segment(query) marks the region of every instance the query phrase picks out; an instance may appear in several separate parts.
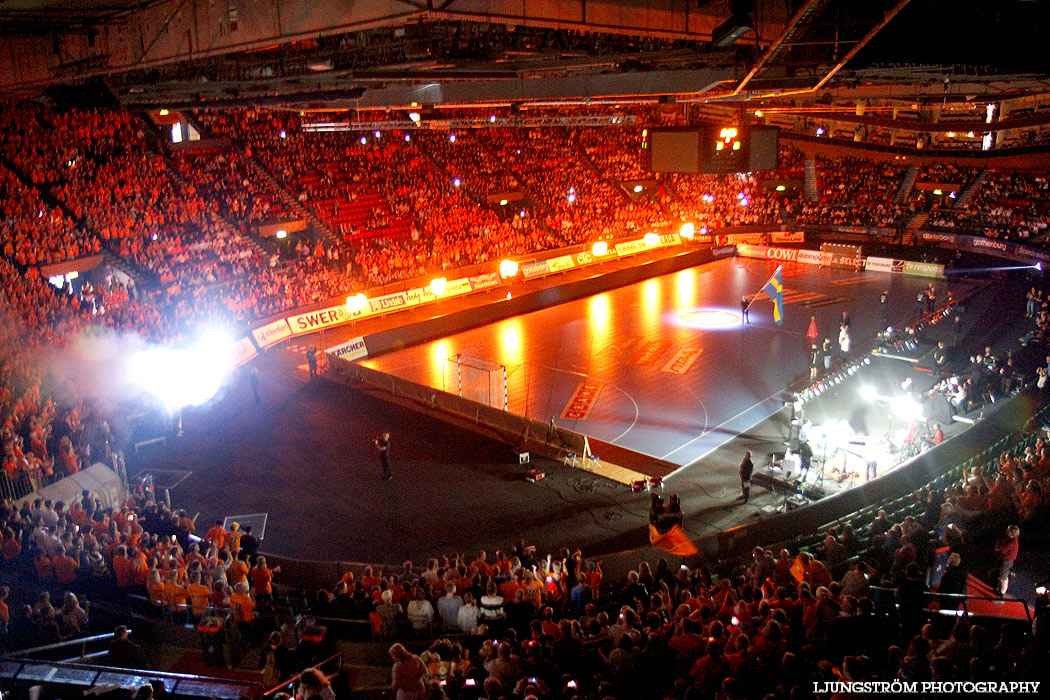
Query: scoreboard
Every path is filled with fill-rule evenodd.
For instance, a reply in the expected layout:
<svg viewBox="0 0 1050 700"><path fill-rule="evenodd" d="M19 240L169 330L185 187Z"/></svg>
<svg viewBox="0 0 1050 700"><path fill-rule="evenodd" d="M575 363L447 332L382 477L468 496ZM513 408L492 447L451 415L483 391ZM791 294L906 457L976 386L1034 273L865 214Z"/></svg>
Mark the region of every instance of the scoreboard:
<svg viewBox="0 0 1050 700"><path fill-rule="evenodd" d="M720 174L754 172L776 168L778 163L778 131L776 127L725 126L716 127L707 126L686 128L659 128L650 130L643 145L648 151L651 172L666 172Z"/></svg>

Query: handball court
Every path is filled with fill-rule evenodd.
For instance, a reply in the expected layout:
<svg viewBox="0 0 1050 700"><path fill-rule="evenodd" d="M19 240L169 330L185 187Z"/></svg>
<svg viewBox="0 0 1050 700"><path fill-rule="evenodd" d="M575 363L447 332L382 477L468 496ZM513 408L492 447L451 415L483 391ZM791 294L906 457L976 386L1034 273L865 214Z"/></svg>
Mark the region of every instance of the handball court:
<svg viewBox="0 0 1050 700"><path fill-rule="evenodd" d="M535 484L526 481L515 450L505 444L325 378L308 380L303 353L310 342L323 348L342 341L305 337L271 350L257 359L261 404L254 403L245 369L236 375L224 394L209 405L185 411L184 435L129 459L129 475L146 470L192 472L170 493L175 505L187 505L203 530L220 517L268 514L263 552L284 557L398 564L450 552L493 551L522 539L544 551L568 547L605 558L609 568L635 565L648 551L648 495L583 470L533 456L548 477ZM695 538L769 516L778 503L778 494L755 488L749 505L740 503L737 469L744 448L761 452L784 440L786 428L780 401L785 388L808 374L805 332L812 315L823 333L836 332L843 309L851 314L855 348L867 348L881 326L877 295L885 288L892 294L891 323L912 318L915 294L928 283L921 278L784 266L785 325L774 325L768 300L752 306L749 326L739 324L740 296L756 292L776 267L760 260L730 259L659 277L370 360L375 367L438 385L445 359L456 352L508 365L508 407L655 457L684 468L667 480L664 492L681 494L687 532ZM588 416L569 420L561 416L577 387L590 381L602 385ZM372 438L383 429L392 432L394 481L383 481ZM870 368L887 388L914 371L906 363L877 359ZM825 404L829 412L856 411L854 391L847 382ZM967 313L967 326L985 342L1003 329L983 331L980 311ZM664 371L685 348L695 356L676 372ZM953 280L949 286L959 298L975 283ZM723 320L726 328L696 327L698 315L706 324ZM492 303L480 294L475 303Z"/></svg>
<svg viewBox="0 0 1050 700"><path fill-rule="evenodd" d="M800 388L808 376L809 326L813 317L819 332L818 345L826 336L832 340L837 358L839 324L845 310L851 319L852 358L869 349L878 332L885 328L878 299L884 289L891 297L890 324L914 320L914 300L931 280L884 273L829 269L789 262L782 270L786 314L782 327L772 321L773 303L760 293L748 311L749 323L741 323L741 297L755 295L776 268L776 263L746 258L732 258L658 277L364 361L365 366L421 384L496 405L502 397L502 387L472 366L501 365L507 368L507 409L512 413L582 433L595 440L591 449L601 458L603 442L647 456L622 465L643 473L665 476L695 466L718 447L783 409L788 387ZM954 279L951 288L957 298L967 294L972 284ZM462 370L449 358L458 355L471 367ZM947 285L937 280L943 300Z"/></svg>

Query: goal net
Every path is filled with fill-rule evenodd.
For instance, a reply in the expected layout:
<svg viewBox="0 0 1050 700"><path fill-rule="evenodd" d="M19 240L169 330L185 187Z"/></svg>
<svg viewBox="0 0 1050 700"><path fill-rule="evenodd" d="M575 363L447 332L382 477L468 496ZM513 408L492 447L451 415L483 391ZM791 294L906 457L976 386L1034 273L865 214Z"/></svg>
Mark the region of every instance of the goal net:
<svg viewBox="0 0 1050 700"><path fill-rule="evenodd" d="M506 366L461 354L446 357L443 376L443 390L483 404L503 410L507 410L506 382L507 378Z"/></svg>

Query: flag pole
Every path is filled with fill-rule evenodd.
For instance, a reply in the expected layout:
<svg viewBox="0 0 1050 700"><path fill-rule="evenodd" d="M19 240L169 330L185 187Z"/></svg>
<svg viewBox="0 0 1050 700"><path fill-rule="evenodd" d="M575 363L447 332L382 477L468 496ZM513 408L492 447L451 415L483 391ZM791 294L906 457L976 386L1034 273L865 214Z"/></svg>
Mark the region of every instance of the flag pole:
<svg viewBox="0 0 1050 700"><path fill-rule="evenodd" d="M750 308L757 299L761 292L764 288L770 281L774 279L778 271L782 269L782 265L778 265L778 267L767 281L760 286L759 293L753 294L751 300L745 308L745 312L750 309Z"/></svg>

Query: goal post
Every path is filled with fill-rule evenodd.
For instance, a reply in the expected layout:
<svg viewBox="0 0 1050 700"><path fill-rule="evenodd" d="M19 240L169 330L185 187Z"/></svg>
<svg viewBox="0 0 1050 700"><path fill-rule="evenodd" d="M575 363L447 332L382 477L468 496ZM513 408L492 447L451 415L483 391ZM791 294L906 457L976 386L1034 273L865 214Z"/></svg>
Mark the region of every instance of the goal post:
<svg viewBox="0 0 1050 700"><path fill-rule="evenodd" d="M508 409L507 392L507 370L505 365L499 364L457 353L446 358L443 375L443 390L485 405L503 410Z"/></svg>

